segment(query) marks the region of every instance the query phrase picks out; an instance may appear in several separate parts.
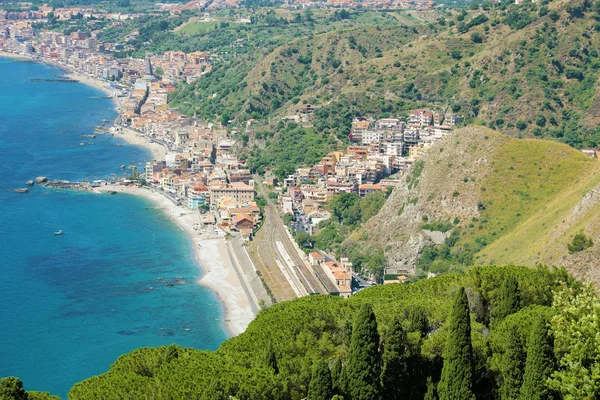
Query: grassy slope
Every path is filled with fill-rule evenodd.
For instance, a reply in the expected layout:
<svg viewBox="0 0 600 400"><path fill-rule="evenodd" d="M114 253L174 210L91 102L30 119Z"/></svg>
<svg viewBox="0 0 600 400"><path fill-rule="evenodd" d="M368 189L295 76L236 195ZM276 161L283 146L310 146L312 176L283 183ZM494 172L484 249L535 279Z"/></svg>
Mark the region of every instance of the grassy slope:
<svg viewBox="0 0 600 400"><path fill-rule="evenodd" d="M575 233L581 230L593 220L589 215L571 222L570 226L558 227L572 212L574 208L587 192L600 183L600 163L564 145L533 140L513 141L498 151L498 157L493 166L497 172L493 173L484 184L489 188L482 197L484 202L493 202L486 210L485 214L490 220L487 231L505 228L506 233L482 251L479 258L480 263L505 263L518 262L530 265L540 262L554 264L567 253L567 244ZM592 215L599 210L592 210Z"/></svg>
<svg viewBox="0 0 600 400"><path fill-rule="evenodd" d="M499 265L515 263L532 266L541 263L563 265L576 274L582 276L578 268L586 268L592 265L592 260L572 262L566 247L575 233L583 231L597 242L600 235L600 195L593 195L600 186L600 163L563 144L544 140L510 138L486 128L471 128L460 129L429 151L424 160L424 167L417 180L412 172L407 174L401 186L397 188L381 211L347 242L360 244L363 239L372 247L385 249L388 260L392 265L414 266L422 247L430 245L421 229L426 215L429 222L457 222L454 229L461 234L458 242L451 250L454 254L461 249L475 250L474 263ZM598 277L587 277L595 282L600 282ZM583 253L595 251L597 246Z"/></svg>

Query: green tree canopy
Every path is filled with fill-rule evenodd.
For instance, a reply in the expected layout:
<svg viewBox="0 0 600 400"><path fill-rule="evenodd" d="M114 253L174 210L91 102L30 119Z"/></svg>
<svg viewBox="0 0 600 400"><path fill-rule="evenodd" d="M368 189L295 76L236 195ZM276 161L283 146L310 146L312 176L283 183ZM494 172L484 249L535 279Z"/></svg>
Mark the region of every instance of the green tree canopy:
<svg viewBox="0 0 600 400"><path fill-rule="evenodd" d="M551 393L547 385L547 381L553 371L555 362L553 352L553 341L549 332L548 321L542 314L535 322L532 332L527 344L527 354L525 370L520 396L521 400L544 400L550 398Z"/></svg>
<svg viewBox="0 0 600 400"><path fill-rule="evenodd" d="M467 296L464 287L461 287L456 294L449 319L448 326L448 336L444 353L444 360L441 379L438 385L439 400L474 400L473 387L473 352L471 340L471 331L469 306Z"/></svg>
<svg viewBox="0 0 600 400"><path fill-rule="evenodd" d="M330 400L334 394L332 386L332 377L327 361L321 360L315 363L313 367L311 380L309 385L308 396L308 400Z"/></svg>
<svg viewBox="0 0 600 400"><path fill-rule="evenodd" d="M380 371L379 338L377 327L377 323L375 315L370 304L366 303L361 305L354 317L350 347L347 360L346 369L346 393L349 398L356 400L371 400L378 399L380 395Z"/></svg>

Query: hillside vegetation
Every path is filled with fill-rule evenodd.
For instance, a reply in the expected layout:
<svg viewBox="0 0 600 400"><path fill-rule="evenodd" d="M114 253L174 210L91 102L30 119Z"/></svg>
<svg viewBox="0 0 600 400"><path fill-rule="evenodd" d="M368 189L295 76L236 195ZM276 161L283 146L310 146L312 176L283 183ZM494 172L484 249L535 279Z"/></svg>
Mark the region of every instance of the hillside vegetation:
<svg viewBox="0 0 600 400"><path fill-rule="evenodd" d="M400 272L416 268L421 272L445 272L476 264L499 264L516 263L533 266L539 263L564 266L575 275L600 283L592 268L594 264L592 260L599 248L593 244L600 242L600 231L598 227L600 163L565 145L550 141L510 138L490 129L470 127L458 130L434 147L408 172L379 213L345 243L347 249L368 246L385 250L389 271ZM593 241L591 247L582 251L570 252L568 246L579 232Z"/></svg>
<svg viewBox="0 0 600 400"><path fill-rule="evenodd" d="M309 103L320 108L304 123L313 126L320 135L334 135L344 141L349 131L352 117L357 115L381 117L403 115L407 110L418 107L449 108L467 116L467 123L483 124L513 136L546 138L567 143L573 147L596 146L600 143L600 134L596 128L600 117L600 100L597 94L600 60L597 49L600 45L600 2L588 0L545 0L519 5L504 3L493 5L489 2L463 11L440 11L411 15L385 11L370 20L361 11L344 14L344 24L300 21L323 26L323 31L298 28L296 39L255 45L253 53L231 58L216 65L214 71L192 85L184 85L172 97L172 104L185 112L209 119L218 118L240 129L250 117L258 120L248 132L243 132L251 146L243 150L250 152L254 159L269 140L283 129L278 123L282 117L296 114L300 104ZM270 26L275 34L282 26ZM331 14L324 17L334 22L335 17ZM264 33L257 26L257 37Z"/></svg>
<svg viewBox="0 0 600 400"><path fill-rule="evenodd" d="M71 400L139 398L168 399L225 399L232 395L239 399L282 399L331 398L311 396L317 382L312 381L318 375L328 388L327 393L350 396L345 398L378 398L357 396L366 386L377 391L386 399L395 398L400 393L407 399L422 399L427 390L432 390L440 379L445 358L451 357L455 319L456 297L466 289L471 330L468 340L473 349L472 358L473 371L478 378L473 380L473 390L480 399L497 399L507 365L503 357L509 345L508 334L517 334L522 340L521 353L527 349L532 325L541 317L549 319L563 311L552 304L564 299L564 292L579 296L589 292L566 275L565 271L516 267L476 267L464 275L449 275L409 285L389 285L368 289L347 300L329 296L313 296L279 304L261 312L244 333L227 341L215 352L179 348L175 346L139 349L119 358L108 372L75 385L69 394ZM360 367L374 372L382 359L381 379L378 374L375 381L364 375L356 374L355 367L366 360L367 354L373 364ZM568 341L556 345L556 353L559 361L571 354ZM316 365L324 361L325 371L315 372ZM550 370L560 372L562 368L557 364ZM359 339L352 331L362 332ZM369 350L369 340L376 346ZM368 316L372 307L375 316Z"/></svg>

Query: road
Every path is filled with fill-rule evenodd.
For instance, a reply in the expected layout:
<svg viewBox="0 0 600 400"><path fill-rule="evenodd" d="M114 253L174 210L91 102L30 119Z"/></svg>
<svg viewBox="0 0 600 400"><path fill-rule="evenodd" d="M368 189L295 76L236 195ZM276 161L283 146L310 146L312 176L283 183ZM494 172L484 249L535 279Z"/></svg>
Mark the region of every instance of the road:
<svg viewBox="0 0 600 400"><path fill-rule="evenodd" d="M300 282L307 294L324 294L328 293L326 288L320 282L315 273L300 256L295 245L291 240L285 228L283 221L280 217L276 205L268 197L267 192L258 176L253 177L259 188L260 194L267 202L265 209L265 220L260 231L263 235L258 235L254 240L258 251L257 252L263 259L273 255L282 263L287 264L288 271L295 275L291 277L292 283L287 283L292 293L296 294L292 288L294 282ZM281 279L287 280L276 262L272 262L278 270ZM280 242L280 246L284 249L285 254L278 250L277 242ZM275 275L274 271L269 271ZM289 261L285 260L289 257ZM268 268L271 270L275 268Z"/></svg>

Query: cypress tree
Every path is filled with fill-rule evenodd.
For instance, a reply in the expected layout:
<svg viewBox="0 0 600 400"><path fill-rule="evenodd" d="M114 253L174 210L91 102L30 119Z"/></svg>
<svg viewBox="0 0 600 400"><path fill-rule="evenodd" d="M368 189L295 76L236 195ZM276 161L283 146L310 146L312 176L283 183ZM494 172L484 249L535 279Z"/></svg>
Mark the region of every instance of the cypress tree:
<svg viewBox="0 0 600 400"><path fill-rule="evenodd" d="M520 309L520 297L518 283L515 277L511 274L506 277L499 288L495 304L492 312L493 322L498 322L507 317L507 316L516 312Z"/></svg>
<svg viewBox="0 0 600 400"><path fill-rule="evenodd" d="M332 387L334 394L341 395L343 394L343 375L342 364L340 359L336 359L333 365L331 370L332 382Z"/></svg>
<svg viewBox="0 0 600 400"><path fill-rule="evenodd" d="M519 394L523 379L523 373L525 362L525 355L523 342L516 325L510 325L507 337L507 345L503 360L502 375L502 382L500 386L500 396L502 400L515 400L519 398Z"/></svg>
<svg viewBox="0 0 600 400"><path fill-rule="evenodd" d="M422 338L426 336L428 332L428 326L429 324L427 314L421 307L412 307L408 310L407 317L409 325L408 331L413 332L419 332Z"/></svg>
<svg viewBox="0 0 600 400"><path fill-rule="evenodd" d="M332 378L327 362L323 361L318 361L313 365L312 376L309 384L308 397L309 400L329 400L333 397Z"/></svg>
<svg viewBox="0 0 600 400"><path fill-rule="evenodd" d="M356 400L365 400L378 399L380 396L380 359L378 350L379 344L379 335L377 331L377 322L371 306L368 304L363 304L355 316L353 325L350 348L348 354L347 362L345 366L346 392L347 397Z"/></svg>
<svg viewBox="0 0 600 400"><path fill-rule="evenodd" d="M524 400L541 400L551 398L551 393L545 382L553 371L555 362L553 354L553 341L549 333L548 322L545 316L541 315L535 322L532 332L527 344L527 355L523 379L523 383L520 394L520 398Z"/></svg>
<svg viewBox="0 0 600 400"><path fill-rule="evenodd" d="M473 363L473 353L471 339L470 314L469 312L468 301L464 287L461 287L455 297L449 320L448 336L444 353L444 360L441 379L438 385L438 394L440 400L471 400L475 398L473 392L473 376L474 372Z"/></svg>
<svg viewBox="0 0 600 400"><path fill-rule="evenodd" d="M403 329L399 318L395 318L393 321L389 331L385 338L382 359L381 383L382 387L382 398L386 400L405 399L408 393L406 380L407 372L405 353L406 335Z"/></svg>

